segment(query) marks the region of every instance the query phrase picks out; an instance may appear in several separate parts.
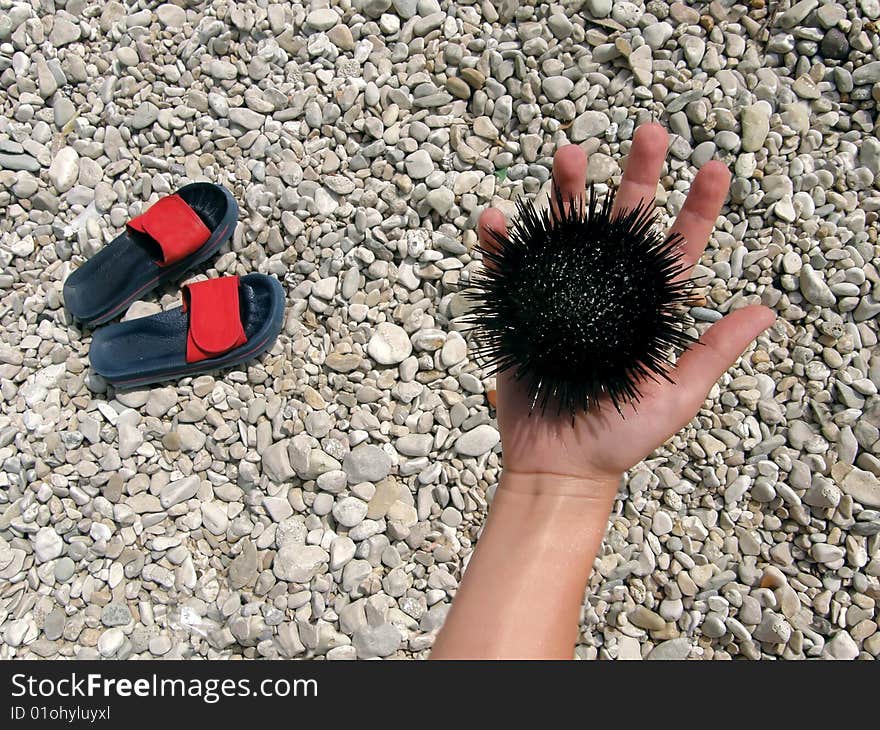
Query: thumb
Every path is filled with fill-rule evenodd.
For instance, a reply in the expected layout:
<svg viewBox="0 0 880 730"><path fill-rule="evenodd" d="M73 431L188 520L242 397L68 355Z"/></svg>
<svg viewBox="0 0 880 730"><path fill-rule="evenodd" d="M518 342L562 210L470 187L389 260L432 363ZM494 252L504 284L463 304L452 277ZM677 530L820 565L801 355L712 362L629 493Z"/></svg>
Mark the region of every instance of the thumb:
<svg viewBox="0 0 880 730"><path fill-rule="evenodd" d="M673 377L675 384L674 389L680 391L678 400L682 407L686 406L694 411L700 407L712 386L735 362L752 341L762 332L773 324L776 318L776 314L765 306L755 305L734 311L724 317L709 328L695 345L686 351L678 360ZM687 423L693 416L692 412L684 416Z"/></svg>

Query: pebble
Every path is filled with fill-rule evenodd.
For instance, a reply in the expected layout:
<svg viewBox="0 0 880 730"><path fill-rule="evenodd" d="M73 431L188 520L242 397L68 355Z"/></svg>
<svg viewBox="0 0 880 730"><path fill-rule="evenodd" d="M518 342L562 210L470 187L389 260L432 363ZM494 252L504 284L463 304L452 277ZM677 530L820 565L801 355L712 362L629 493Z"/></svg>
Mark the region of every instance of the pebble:
<svg viewBox="0 0 880 730"><path fill-rule="evenodd" d="M52 527L42 527L36 533L33 539L33 544L34 554L38 562L47 562L60 556L64 548L64 544L62 539Z"/></svg>
<svg viewBox="0 0 880 730"><path fill-rule="evenodd" d="M121 65L128 67L135 67L139 62L139 57L135 48L128 46L124 46L116 49L116 56Z"/></svg>
<svg viewBox="0 0 880 730"><path fill-rule="evenodd" d="M673 523L672 519L667 512L661 510L654 514L652 521L651 530L657 537L670 533L673 529Z"/></svg>
<svg viewBox="0 0 880 730"><path fill-rule="evenodd" d="M264 114L242 107L231 108L228 113L228 117L231 123L239 126L247 130L257 130L261 128L265 122L266 118Z"/></svg>
<svg viewBox="0 0 880 730"><path fill-rule="evenodd" d="M79 156L73 147L64 147L56 153L49 168L49 179L55 189L60 193L64 193L70 190L76 182L79 174Z"/></svg>
<svg viewBox="0 0 880 730"><path fill-rule="evenodd" d="M611 11L611 17L626 28L634 27L638 24L643 12L639 6L633 3L627 2L615 2Z"/></svg>
<svg viewBox="0 0 880 730"><path fill-rule="evenodd" d="M327 551L316 545L286 544L276 553L272 566L273 572L279 580L296 583L306 583L316 576L322 567L330 559Z"/></svg>
<svg viewBox="0 0 880 730"><path fill-rule="evenodd" d="M374 445L362 444L348 453L343 460L342 467L348 478L349 484L355 484L363 482L378 482L388 476L391 470L391 458L385 451Z"/></svg>
<svg viewBox="0 0 880 730"><path fill-rule="evenodd" d="M424 150L416 150L406 158L405 165L407 174L414 179L424 179L434 171L434 164L428 152Z"/></svg>
<svg viewBox="0 0 880 730"><path fill-rule="evenodd" d="M847 631L838 631L830 640L826 642L823 648L822 653L823 658L837 660L852 660L858 658L859 654L859 650L858 646Z"/></svg>
<svg viewBox="0 0 880 730"><path fill-rule="evenodd" d="M13 3L0 14L0 43L8 53L0 83L0 187L7 224L3 244L4 346L0 348L4 421L0 424L0 584L15 588L0 595L0 655L21 658L398 658L427 656L475 544L506 459L495 420L496 384L458 318L470 307L462 291L481 266L473 228L481 211L549 190L554 150L572 141L589 153L588 181L601 187L618 180L638 123L657 118L672 131L656 205L664 223L679 214L697 169L715 158L732 170L732 187L696 272L705 283L691 311L695 334L742 306L763 302L779 318L712 387L697 417L626 475L589 587L575 653L580 658L824 658L880 655L874 612L880 527L877 334L876 223L880 147L873 117L880 71L874 32L877 1L787 3L768 24L773 8L599 0L571 4L441 3L431 0L358 0L351 4L167 3L83 12L80 3ZM242 211L232 240L202 273L210 277L260 270L277 276L288 293L284 329L273 349L245 366L126 391L111 387L89 369L90 331L71 324L60 295L63 279L156 199L193 180L219 181L235 193ZM179 305L175 288L152 293L121 312L125 321Z"/></svg>
<svg viewBox="0 0 880 730"><path fill-rule="evenodd" d="M649 85L653 79L653 60L651 52L651 47L647 45L643 45L631 52L628 59L636 83L643 86Z"/></svg>
<svg viewBox="0 0 880 730"><path fill-rule="evenodd" d="M742 151L747 152L756 152L762 148L770 130L770 116L773 109L768 102L762 100L744 108L742 114Z"/></svg>
<svg viewBox="0 0 880 730"><path fill-rule="evenodd" d="M871 61L860 66L853 71L852 76L853 85L863 85L872 84L880 81L880 61Z"/></svg>
<svg viewBox="0 0 880 730"><path fill-rule="evenodd" d="M69 581L73 576L76 567L74 561L67 557L62 557L55 562L54 571L56 581L63 583Z"/></svg>
<svg viewBox="0 0 880 730"><path fill-rule="evenodd" d="M869 471L854 467L843 479L839 486L843 492L849 495L860 504L866 507L880 508L880 478Z"/></svg>
<svg viewBox="0 0 880 730"><path fill-rule="evenodd" d="M597 153L590 157L590 162L587 173L587 182L603 182L607 181L613 176L619 172L619 167L617 162L609 156Z"/></svg>
<svg viewBox="0 0 880 730"><path fill-rule="evenodd" d="M836 300L830 289L818 272L809 264L804 264L800 272L799 278L801 291L808 302L819 306L826 307L834 305Z"/></svg>
<svg viewBox="0 0 880 730"><path fill-rule="evenodd" d="M390 656L397 651L401 643L400 631L388 622L375 627L366 626L354 632L352 639L352 643L359 659L367 659Z"/></svg>
<svg viewBox="0 0 880 730"><path fill-rule="evenodd" d="M138 427L125 423L119 425L117 432L120 458L126 458L131 457L144 442L144 436Z"/></svg>
<svg viewBox="0 0 880 730"><path fill-rule="evenodd" d="M155 656L164 656L171 650L172 646L171 639L167 636L162 635L158 636L155 636L150 639L148 645L148 649L151 654Z"/></svg>
<svg viewBox="0 0 880 730"><path fill-rule="evenodd" d="M321 8L310 11L306 18L307 25L319 31L327 31L334 27L340 20L339 16L336 12L329 8Z"/></svg>
<svg viewBox="0 0 880 730"><path fill-rule="evenodd" d="M218 80L233 80L237 78L238 74L238 69L234 63L220 59L213 59L209 66L209 72L212 77ZM215 100L215 104L222 108L223 112L221 116L228 115L229 108L228 104L224 101Z"/></svg>
<svg viewBox="0 0 880 730"><path fill-rule="evenodd" d="M837 546L820 543L812 547L810 552L812 557L819 563L833 563L840 560L844 557L844 553L843 549Z"/></svg>
<svg viewBox="0 0 880 730"><path fill-rule="evenodd" d="M367 503L354 497L347 497L335 503L332 512L334 518L341 526L349 528L353 527L361 523L367 514L368 507Z"/></svg>
<svg viewBox="0 0 880 730"><path fill-rule="evenodd" d="M162 491L160 497L160 502L163 508L167 509L187 500L194 497L199 488L201 482L197 474L170 482Z"/></svg>
<svg viewBox="0 0 880 730"><path fill-rule="evenodd" d="M706 141L701 143L694 148L690 159L696 168L700 168L709 161L714 158L717 150L715 143L711 141Z"/></svg>
<svg viewBox="0 0 880 730"><path fill-rule="evenodd" d="M206 435L195 426L188 424L181 424L177 430L179 449L186 452L194 452L199 451L204 447L206 440Z"/></svg>
<svg viewBox="0 0 880 730"><path fill-rule="evenodd" d="M264 473L275 483L283 483L294 476L295 472L290 463L288 452L288 441L283 441L272 444L264 450L262 456L262 465Z"/></svg>
<svg viewBox="0 0 880 730"><path fill-rule="evenodd" d="M611 13L613 5L612 0L586 0L585 7L592 17L597 18L603 18L608 17Z"/></svg>
<svg viewBox="0 0 880 730"><path fill-rule="evenodd" d="M24 641L29 629L28 623L24 620L16 620L10 622L6 629L4 640L7 645L15 648L20 646Z"/></svg>
<svg viewBox="0 0 880 730"><path fill-rule="evenodd" d="M427 456L430 452L434 439L430 434L408 434L398 438L395 445L398 453L411 457Z"/></svg>
<svg viewBox="0 0 880 730"><path fill-rule="evenodd" d="M229 523L228 516L224 508L219 504L215 502L203 503L201 507L202 515L202 520L205 526L212 534L220 536L225 535Z"/></svg>
<svg viewBox="0 0 880 730"><path fill-rule="evenodd" d="M371 358L381 365L392 365L397 364L409 357L412 352L412 344L405 330L399 326L388 322L383 322L376 326L367 346L367 351Z"/></svg>
<svg viewBox="0 0 880 730"><path fill-rule="evenodd" d="M572 125L571 132L571 138L573 142L580 142L593 137L601 135L609 128L611 123L608 117L604 113L595 111L586 111L575 119Z"/></svg>
<svg viewBox="0 0 880 730"><path fill-rule="evenodd" d="M726 633L727 629L724 623L717 615L709 614L703 622L701 629L703 635L713 639L719 639Z"/></svg>
<svg viewBox="0 0 880 730"><path fill-rule="evenodd" d="M466 340L457 332L452 331L445 340L441 352L441 361L445 368L453 367L466 359L468 350Z"/></svg>
<svg viewBox="0 0 880 730"><path fill-rule="evenodd" d="M101 620L104 625L110 627L121 626L125 626L131 622L132 618L131 614L127 605L118 603L112 603L105 605L101 613Z"/></svg>
<svg viewBox="0 0 880 730"><path fill-rule="evenodd" d="M41 168L40 164L36 159L29 155L23 154L9 154L0 152L0 169L4 169L14 171L19 171L38 172Z"/></svg>
<svg viewBox="0 0 880 730"><path fill-rule="evenodd" d="M819 6L816 12L816 16L822 28L828 29L835 26L846 17L846 9L843 5L836 3L830 3Z"/></svg>
<svg viewBox="0 0 880 730"><path fill-rule="evenodd" d="M156 8L156 15L162 25L167 28L172 29L180 29L186 21L186 12L183 8L171 3L165 3Z"/></svg>
<svg viewBox="0 0 880 730"><path fill-rule="evenodd" d="M66 621L66 616L63 609L57 608L49 613L44 620L43 631L47 639L51 641L55 641L61 638L63 634Z"/></svg>
<svg viewBox="0 0 880 730"><path fill-rule="evenodd" d="M113 657L123 645L126 636L120 628L110 628L102 633L98 639L97 648L100 655L105 658Z"/></svg>
<svg viewBox="0 0 880 730"><path fill-rule="evenodd" d="M79 40L81 33L79 25L63 17L56 17L51 31L49 35L49 41L54 48L59 48Z"/></svg>
<svg viewBox="0 0 880 730"><path fill-rule="evenodd" d="M784 28L789 29L796 27L819 5L818 0L800 0L779 16L779 25Z"/></svg>
<svg viewBox="0 0 880 730"><path fill-rule="evenodd" d="M497 429L487 424L482 424L459 436L455 443L455 449L458 454L467 457L476 457L484 455L495 447L500 441L500 435Z"/></svg>
<svg viewBox="0 0 880 730"><path fill-rule="evenodd" d="M255 577L258 569L257 560L258 556L254 543L249 540L245 540L242 548L238 555L230 562L228 574L230 586L234 589L240 589L251 584Z"/></svg>
<svg viewBox="0 0 880 730"><path fill-rule="evenodd" d="M647 657L648 660L659 660L678 661L687 659L690 654L691 648L691 644L688 639L683 637L674 639L667 640L655 645Z"/></svg>
<svg viewBox="0 0 880 730"><path fill-rule="evenodd" d="M467 82L463 79L455 76L447 78L445 86L448 91L455 97L461 99L469 99L471 95L471 89Z"/></svg>
<svg viewBox="0 0 880 730"><path fill-rule="evenodd" d="M770 611L766 611L760 624L754 631L752 635L756 640L772 644L786 644L790 639L792 630L790 625L785 618Z"/></svg>
<svg viewBox="0 0 880 730"><path fill-rule="evenodd" d="M340 51L352 51L355 47L353 37L350 29L346 25L338 24L331 28L327 33L328 38Z"/></svg>
<svg viewBox="0 0 880 730"><path fill-rule="evenodd" d="M648 631L662 631L666 624L664 619L656 613L642 606L638 606L628 614L629 621L634 625Z"/></svg>
<svg viewBox="0 0 880 730"><path fill-rule="evenodd" d="M649 25L643 29L643 35L645 40L652 50L658 50L663 47L668 40L672 37L674 30L670 24L665 22L657 22Z"/></svg>
<svg viewBox="0 0 880 730"><path fill-rule="evenodd" d="M859 5L862 11L869 19L874 20L880 19L880 0L859 0Z"/></svg>
<svg viewBox="0 0 880 730"><path fill-rule="evenodd" d="M150 127L157 121L159 114L159 108L152 102L146 101L141 104L135 109L130 122L132 127L137 130L141 130Z"/></svg>
<svg viewBox="0 0 880 730"><path fill-rule="evenodd" d="M553 102L559 101L565 98L570 94L574 87L574 82L563 76L546 77L542 84L543 91L549 100Z"/></svg>
<svg viewBox="0 0 880 730"><path fill-rule="evenodd" d="M820 50L822 54L826 59L844 61L848 58L850 51L850 44L845 34L837 28L831 28L825 33L820 45Z"/></svg>
<svg viewBox="0 0 880 730"><path fill-rule="evenodd" d="M442 216L446 215L453 207L455 200L454 192L448 188L437 188L429 192L426 199L430 207Z"/></svg>

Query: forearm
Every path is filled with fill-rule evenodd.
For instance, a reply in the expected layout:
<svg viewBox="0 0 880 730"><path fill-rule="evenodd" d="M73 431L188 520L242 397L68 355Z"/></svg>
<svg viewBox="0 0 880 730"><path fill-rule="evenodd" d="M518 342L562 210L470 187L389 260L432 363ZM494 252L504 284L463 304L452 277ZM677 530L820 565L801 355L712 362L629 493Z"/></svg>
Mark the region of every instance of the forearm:
<svg viewBox="0 0 880 730"><path fill-rule="evenodd" d="M445 624L436 641L431 658L523 658L572 659L576 640L579 614L592 565L604 535L617 486L613 479L593 482L556 475L515 475L504 475L490 509L489 516L466 571Z"/></svg>

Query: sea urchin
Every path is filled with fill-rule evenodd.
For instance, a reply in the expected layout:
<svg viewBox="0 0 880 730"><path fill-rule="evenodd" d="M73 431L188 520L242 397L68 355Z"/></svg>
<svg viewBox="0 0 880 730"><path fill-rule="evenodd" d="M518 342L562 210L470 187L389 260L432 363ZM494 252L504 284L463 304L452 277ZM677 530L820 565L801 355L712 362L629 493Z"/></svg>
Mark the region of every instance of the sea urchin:
<svg viewBox="0 0 880 730"><path fill-rule="evenodd" d="M683 238L678 233L665 237L653 225L652 205L644 200L638 207L612 214L613 191L600 203L591 186L586 196L566 201L556 192L553 204L539 212L532 202L517 201L517 215L506 235L495 231L481 246L485 268L472 279L465 294L473 304L468 319L476 334L474 350L479 360L499 371L511 369L515 377L528 383L531 409L555 401L557 412L574 414L598 408L605 397L618 409L640 398L639 382L660 377L669 380L669 357L686 349L695 339L684 330L690 322L686 307L692 303L692 281L683 275L687 268L678 255Z"/></svg>

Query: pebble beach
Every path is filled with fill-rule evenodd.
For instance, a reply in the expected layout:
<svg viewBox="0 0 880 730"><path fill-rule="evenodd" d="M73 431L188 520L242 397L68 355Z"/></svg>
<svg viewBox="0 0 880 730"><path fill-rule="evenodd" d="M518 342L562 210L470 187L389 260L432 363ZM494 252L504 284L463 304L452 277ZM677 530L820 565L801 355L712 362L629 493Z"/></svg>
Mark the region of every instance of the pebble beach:
<svg viewBox="0 0 880 730"><path fill-rule="evenodd" d="M636 126L655 120L670 130L669 156L657 193L658 224L667 225L680 209L699 166L718 158L733 172L730 195L697 271L702 299L691 311L694 335L735 309L761 302L779 316L718 383L691 423L624 478L584 602L575 656L580 659L872 659L880 655L880 355L877 320L880 309L880 0L709 2L342 0L153 3L0 1L0 658L402 659L427 657L479 535L504 464L494 411L495 380L477 362L462 318L470 306L462 291L482 266L474 228L480 212L490 204L512 215L517 197L547 199L555 149L576 142L589 153L588 179L601 194L618 183ZM246 366L133 390L117 390L89 368L90 330L75 323L62 305L63 280L150 204L197 179L222 184L234 193L242 211L232 241L192 279L259 272L276 276L287 292L285 324L273 350ZM173 283L130 305L125 320L180 306L180 287Z"/></svg>

